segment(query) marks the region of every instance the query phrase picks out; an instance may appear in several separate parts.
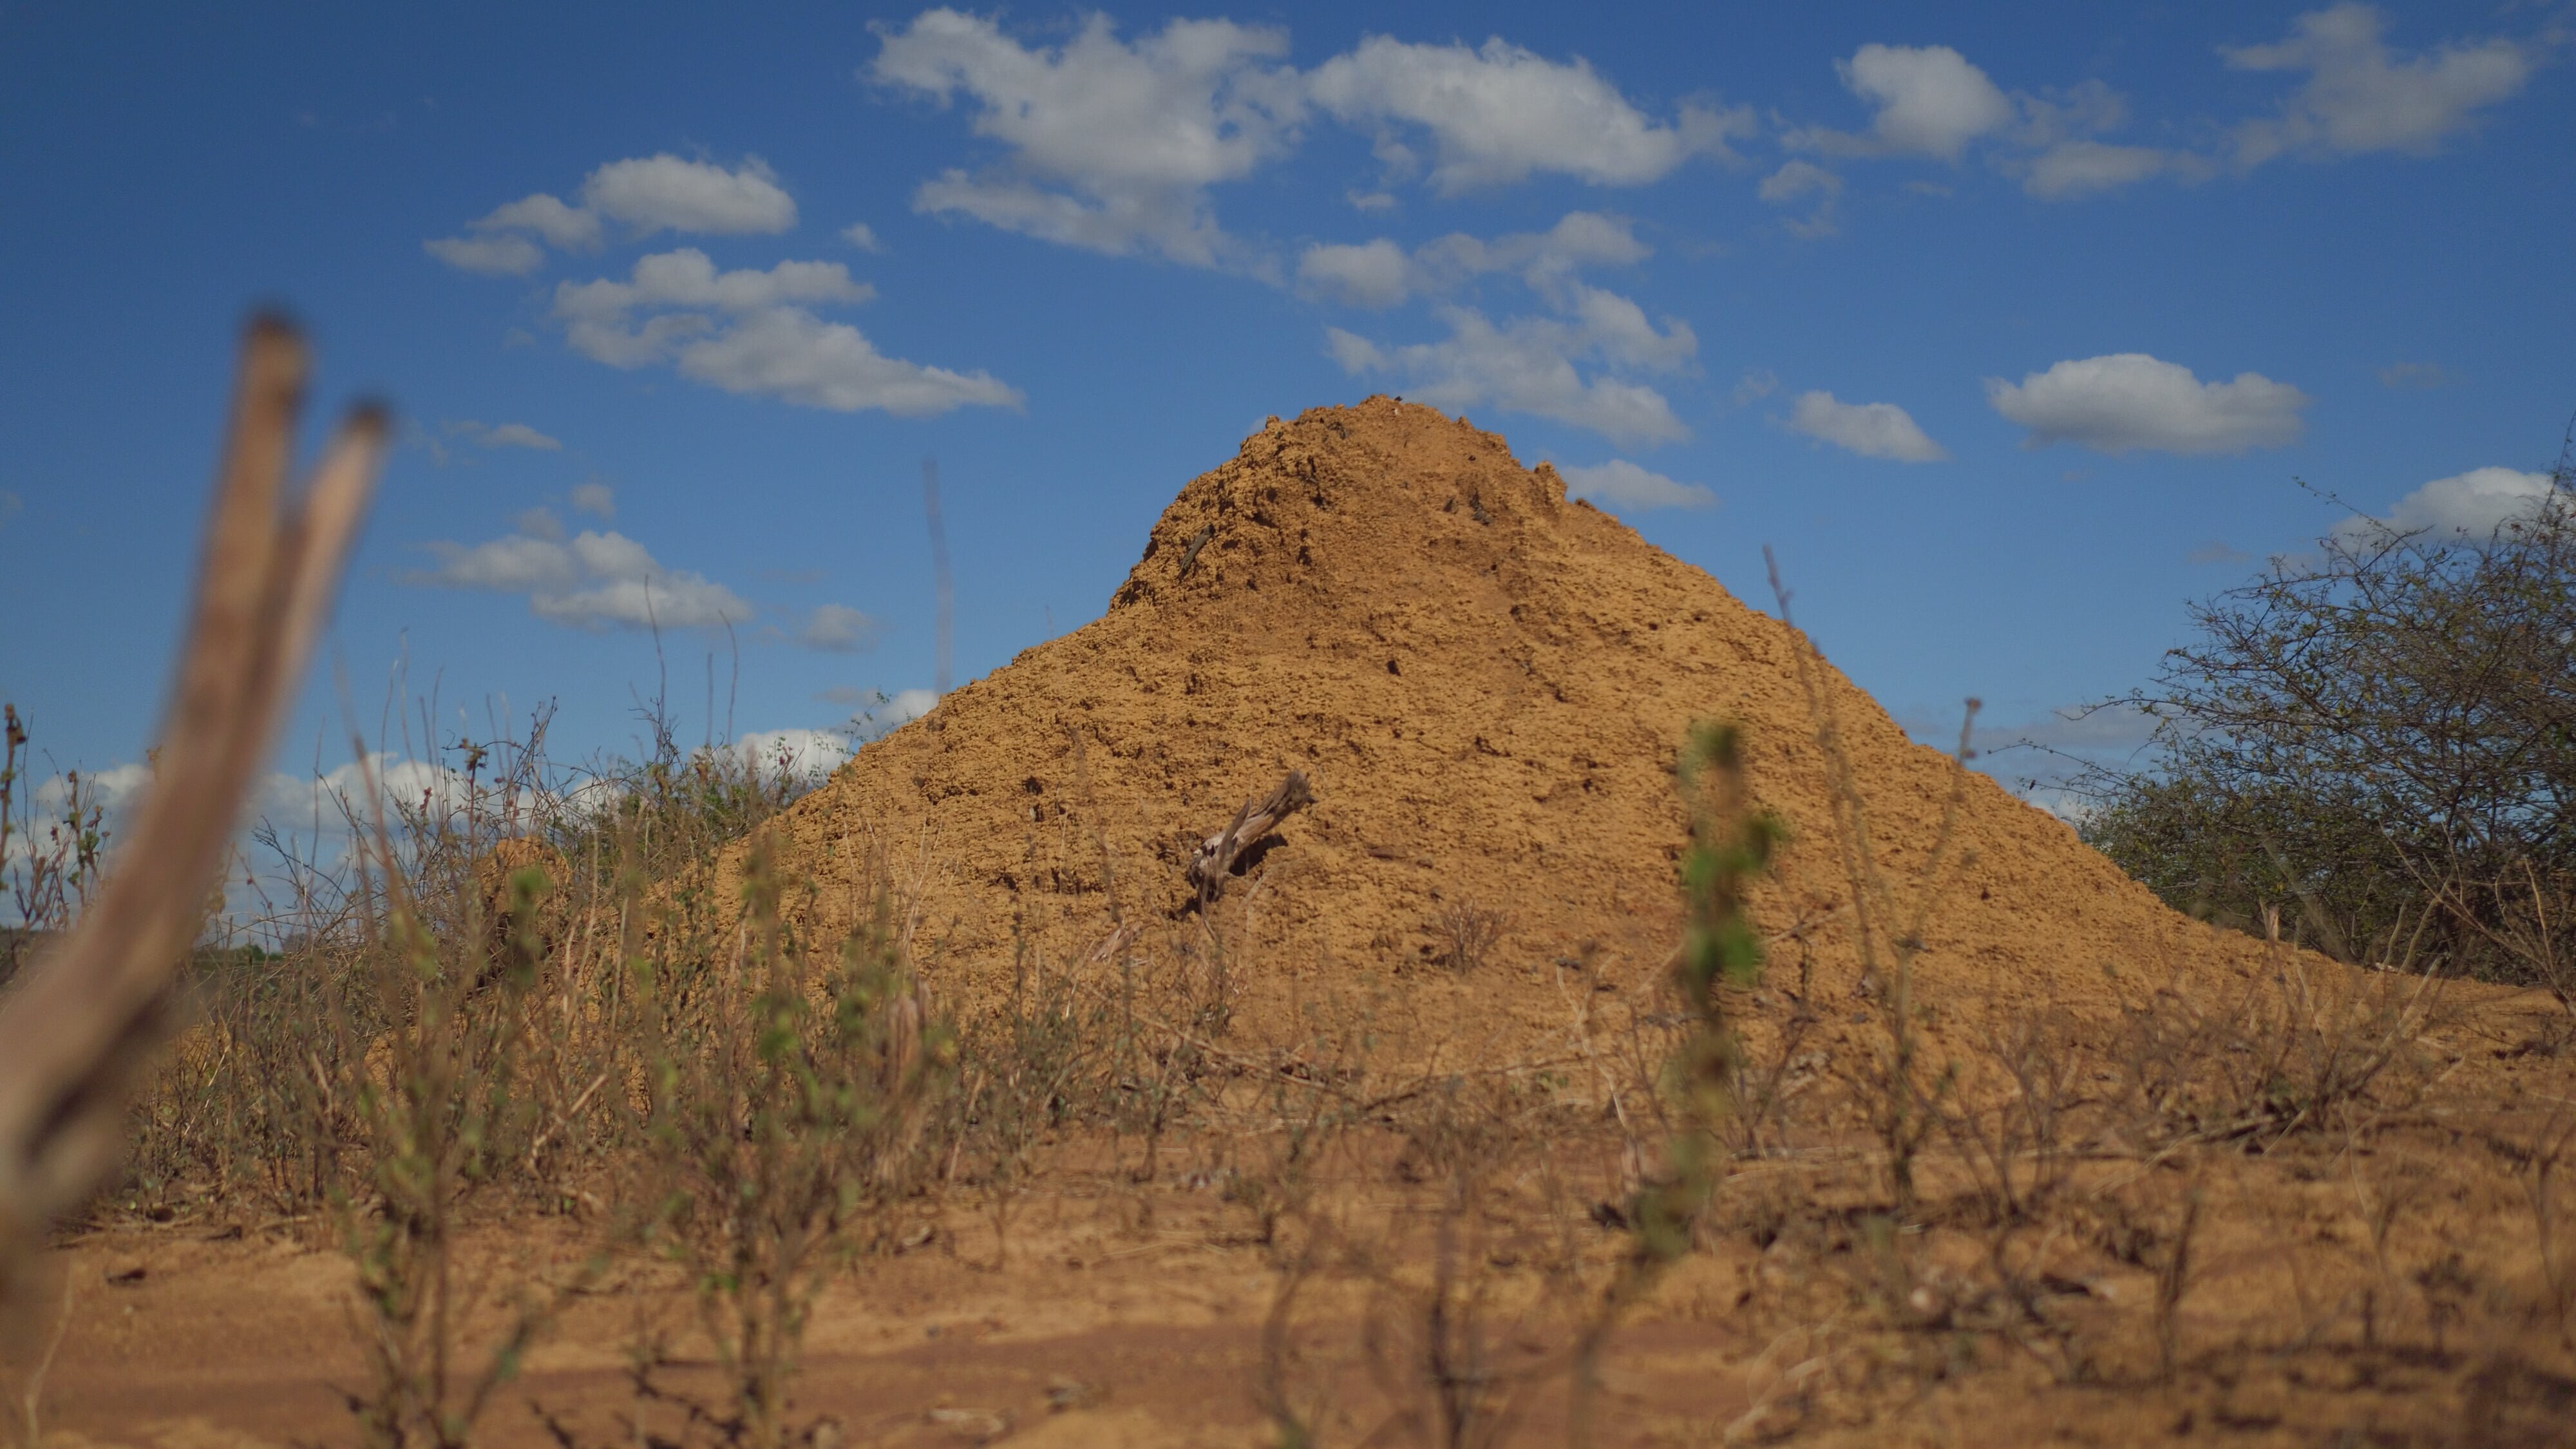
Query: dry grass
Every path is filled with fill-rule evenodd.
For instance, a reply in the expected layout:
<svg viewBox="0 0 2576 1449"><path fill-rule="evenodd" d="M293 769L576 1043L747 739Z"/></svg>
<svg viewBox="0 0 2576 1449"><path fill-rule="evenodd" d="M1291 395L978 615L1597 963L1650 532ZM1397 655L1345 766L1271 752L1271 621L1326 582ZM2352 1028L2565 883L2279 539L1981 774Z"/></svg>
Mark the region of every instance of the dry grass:
<svg viewBox="0 0 2576 1449"><path fill-rule="evenodd" d="M643 761L552 762L544 720L424 753L441 782L409 799L373 787L345 805L346 867L306 861L251 948L198 951L182 973L177 1046L140 1078L123 1172L74 1223L280 1229L348 1256L370 1372L350 1406L369 1443L462 1449L575 1294L671 1290L687 1317L636 1322L628 1348L634 1438L675 1445L820 1445L840 1431L798 1407L799 1363L827 1288L866 1285L871 1261L932 1245L969 1273L1019 1268L1032 1207L1084 1200L1145 1252L1181 1193L1210 1189L1223 1222L1195 1246L1248 1255L1272 1285L1242 1388L1282 1445L1585 1443L1611 1434L1611 1380L1658 1334L1720 1328L1704 1398L1672 1423L1616 1432L1694 1442L1872 1442L1927 1415L1957 1415L1998 1439L2043 1432L2042 1412L2161 1432L2318 1420L2425 1441L2542 1442L2576 1392L2576 1118L2554 1044L2481 1039L2431 975L2343 968L2281 945L2261 970L2221 981L2193 962L2129 962L2115 1006L1923 999L1922 939L1959 863L1947 823L1917 875L1891 880L1825 694L1802 659L1829 782L1861 977L1846 993L1808 970L1812 921L1757 923L1745 904L1777 833L1748 795L1731 730L1706 728L1684 744L1686 926L1669 974L1605 1012L1588 986L1566 990L1565 1050L1536 1061L1391 1052L1367 986L1318 996L1295 1040L1251 1042L1234 1025L1261 881L1199 891L1197 910L1145 925L1117 914L1115 886L1153 868L1101 854L1113 925L1080 960L1050 960L1024 939L996 1004L952 1018L924 990L894 873L871 857L828 888L858 892L853 932L811 935L821 882L783 874L765 835L798 786L779 770L679 744L660 710ZM77 798L16 876L21 932L60 931L79 915L104 826ZM1504 916L1456 893L1431 924L1460 983L1518 966ZM544 1218L572 1260L465 1249L475 1233ZM19 1426L34 1437L49 1355L12 1347ZM22 732L12 715L0 817L26 832Z"/></svg>

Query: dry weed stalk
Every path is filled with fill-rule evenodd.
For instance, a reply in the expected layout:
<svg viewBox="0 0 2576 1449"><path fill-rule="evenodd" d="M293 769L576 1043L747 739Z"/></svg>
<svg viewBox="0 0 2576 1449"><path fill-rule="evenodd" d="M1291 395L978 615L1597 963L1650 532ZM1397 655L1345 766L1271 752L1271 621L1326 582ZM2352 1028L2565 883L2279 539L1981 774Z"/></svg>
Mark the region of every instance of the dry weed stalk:
<svg viewBox="0 0 2576 1449"><path fill-rule="evenodd" d="M252 776L262 763L326 612L385 447L389 426L380 408L353 411L298 499L283 496L307 357L287 324L265 316L253 322L245 338L223 466L171 712L162 729L155 783L113 871L73 935L0 1001L0 1298L9 1294L8 1264L108 1176L124 1136L126 1099L166 1026L166 987L195 936Z"/></svg>
<svg viewBox="0 0 2576 1449"><path fill-rule="evenodd" d="M1433 917L1433 932L1445 945L1440 954L1441 963L1460 975L1474 974L1484 965L1489 954L1501 941L1508 927L1508 917L1501 911L1484 908L1469 896L1447 901Z"/></svg>
<svg viewBox="0 0 2576 1449"><path fill-rule="evenodd" d="M858 1250L861 1225L916 1179L926 1113L955 1053L944 1029L930 1022L897 940L884 895L818 982L806 980L807 949L784 921L770 844L754 845L743 872L744 914L729 979L691 1004L669 977L690 963L668 963L641 983L649 1028L646 1196L654 1203L653 1241L686 1272L729 1391L729 1413L709 1417L728 1443L775 1449L791 1437L789 1390L812 1309L830 1272Z"/></svg>
<svg viewBox="0 0 2576 1449"><path fill-rule="evenodd" d="M1915 1160L1937 1126L1937 1103L1949 1084L1946 1078L1924 1082L1919 1063L1921 1043L1913 992L1913 965L1924 949L1924 933L1953 865L1967 865L1967 858L1952 859L1979 701L1967 699L1939 829L1916 886L1912 909L1900 911L1892 884L1878 865L1866 808L1842 735L1839 714L1812 642L1794 628L1789 595L1768 546L1764 556L1783 625L1790 630L1797 675L1826 767L1835 841L1850 894L1864 990L1879 997L1887 1038L1886 1054L1869 1085L1874 1126L1884 1149L1892 1197L1899 1214L1911 1211L1916 1200Z"/></svg>

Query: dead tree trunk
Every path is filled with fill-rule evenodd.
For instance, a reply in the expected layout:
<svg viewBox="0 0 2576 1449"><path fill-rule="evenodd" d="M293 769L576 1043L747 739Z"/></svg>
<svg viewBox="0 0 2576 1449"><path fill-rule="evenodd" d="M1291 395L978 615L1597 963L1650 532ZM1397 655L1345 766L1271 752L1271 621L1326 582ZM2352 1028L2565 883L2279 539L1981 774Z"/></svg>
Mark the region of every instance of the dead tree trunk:
<svg viewBox="0 0 2576 1449"><path fill-rule="evenodd" d="M1314 796L1302 772L1292 770L1278 787L1266 796L1248 800L1227 827L1207 837L1194 849L1187 873L1202 911L1220 894L1222 883L1246 850L1272 831L1290 815L1312 803Z"/></svg>

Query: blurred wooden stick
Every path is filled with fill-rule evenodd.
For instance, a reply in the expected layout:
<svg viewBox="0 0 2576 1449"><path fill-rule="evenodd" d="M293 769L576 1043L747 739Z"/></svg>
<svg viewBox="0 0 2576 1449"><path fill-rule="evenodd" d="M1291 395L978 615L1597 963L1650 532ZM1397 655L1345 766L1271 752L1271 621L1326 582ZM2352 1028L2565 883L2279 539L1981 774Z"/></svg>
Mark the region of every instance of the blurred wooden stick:
<svg viewBox="0 0 2576 1449"><path fill-rule="evenodd" d="M357 408L329 447L300 499L287 499L285 484L308 359L303 343L283 321L262 316L247 331L190 628L161 737L152 784L103 889L69 938L0 999L0 1302L9 1299L15 1264L112 1172L124 1135L128 1091L162 1035L166 988L198 934L245 798L321 627L385 449L389 425L379 408Z"/></svg>

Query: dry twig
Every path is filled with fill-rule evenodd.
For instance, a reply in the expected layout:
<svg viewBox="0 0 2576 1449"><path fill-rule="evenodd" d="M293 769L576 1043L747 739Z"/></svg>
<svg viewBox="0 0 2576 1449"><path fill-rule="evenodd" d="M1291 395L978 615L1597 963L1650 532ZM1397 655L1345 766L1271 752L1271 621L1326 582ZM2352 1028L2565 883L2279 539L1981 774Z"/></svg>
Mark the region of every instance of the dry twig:
<svg viewBox="0 0 2576 1449"><path fill-rule="evenodd" d="M1267 796L1248 800L1228 827L1209 836L1194 849L1187 873L1202 908L1213 901L1230 871L1243 853L1296 811L1312 803L1314 796L1302 772L1291 770L1279 786Z"/></svg>

